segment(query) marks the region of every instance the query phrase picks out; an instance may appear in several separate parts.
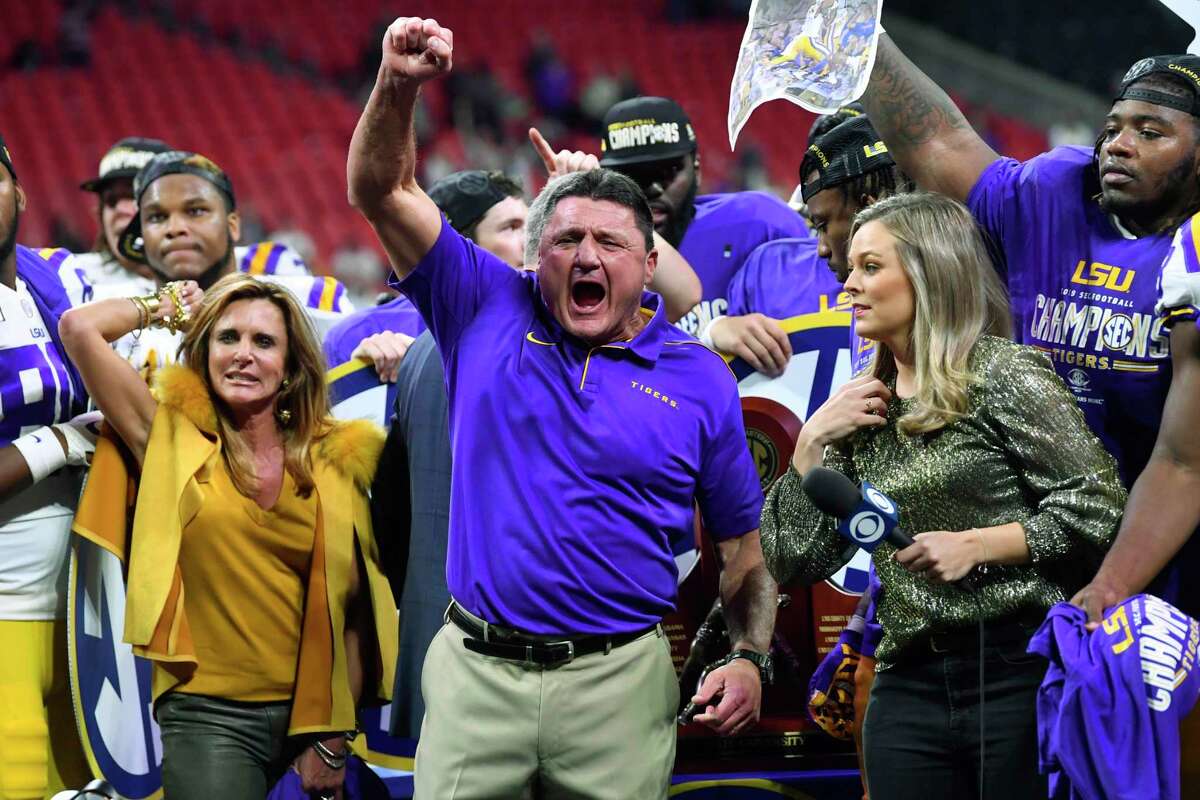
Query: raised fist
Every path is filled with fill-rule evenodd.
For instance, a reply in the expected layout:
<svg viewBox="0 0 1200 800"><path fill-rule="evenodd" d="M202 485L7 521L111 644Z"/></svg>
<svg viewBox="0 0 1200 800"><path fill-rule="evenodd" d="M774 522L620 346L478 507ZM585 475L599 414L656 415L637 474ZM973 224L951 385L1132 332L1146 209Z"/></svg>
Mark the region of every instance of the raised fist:
<svg viewBox="0 0 1200 800"><path fill-rule="evenodd" d="M382 65L388 72L399 78L422 82L451 71L452 66L453 32L439 25L436 20L413 17L399 17L389 26L382 41Z"/></svg>

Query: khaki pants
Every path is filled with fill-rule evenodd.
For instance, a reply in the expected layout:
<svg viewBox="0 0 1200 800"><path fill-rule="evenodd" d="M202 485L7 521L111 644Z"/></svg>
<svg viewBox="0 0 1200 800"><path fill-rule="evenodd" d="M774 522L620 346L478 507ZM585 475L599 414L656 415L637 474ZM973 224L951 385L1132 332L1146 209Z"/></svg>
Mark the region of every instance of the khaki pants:
<svg viewBox="0 0 1200 800"><path fill-rule="evenodd" d="M620 800L666 798L675 753L678 686L668 642L660 629L607 653L590 654L563 665L546 669L472 653L462 645L466 634L448 622L431 642L422 671L422 692L426 708L416 755L414 797L418 800L474 800L478 798L586 798Z"/></svg>

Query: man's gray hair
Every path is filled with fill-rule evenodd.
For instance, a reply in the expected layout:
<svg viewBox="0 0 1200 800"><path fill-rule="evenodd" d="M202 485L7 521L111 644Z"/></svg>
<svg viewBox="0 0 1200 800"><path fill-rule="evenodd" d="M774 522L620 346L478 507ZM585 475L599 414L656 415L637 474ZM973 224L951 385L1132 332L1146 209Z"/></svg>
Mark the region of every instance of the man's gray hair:
<svg viewBox="0 0 1200 800"><path fill-rule="evenodd" d="M637 228L643 235L647 252L654 248L653 233L653 218L647 201L639 186L630 178L620 173L606 169L598 169L590 171L570 173L550 181L534 200L529 210L526 227L525 265L532 266L538 262L538 251L545 228L560 201L569 197L582 197L613 202L631 209L634 215Z"/></svg>

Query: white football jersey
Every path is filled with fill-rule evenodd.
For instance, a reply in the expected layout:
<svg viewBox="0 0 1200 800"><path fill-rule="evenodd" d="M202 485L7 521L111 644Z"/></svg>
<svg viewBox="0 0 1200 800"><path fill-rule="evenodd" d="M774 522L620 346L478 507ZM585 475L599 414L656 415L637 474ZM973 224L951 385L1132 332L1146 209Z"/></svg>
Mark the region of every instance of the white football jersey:
<svg viewBox="0 0 1200 800"><path fill-rule="evenodd" d="M0 504L0 620L47 620L61 615L65 609L65 585L70 526L80 490L81 471L65 467ZM0 283L0 447L41 427L68 419L71 414L72 390L64 355L60 352L25 283L18 277L15 291Z"/></svg>

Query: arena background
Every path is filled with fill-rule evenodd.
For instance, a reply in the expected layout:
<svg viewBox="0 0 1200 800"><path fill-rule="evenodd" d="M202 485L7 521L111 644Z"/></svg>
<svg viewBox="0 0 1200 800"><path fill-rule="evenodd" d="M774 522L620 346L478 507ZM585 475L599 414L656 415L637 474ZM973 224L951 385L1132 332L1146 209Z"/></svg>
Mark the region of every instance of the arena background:
<svg viewBox="0 0 1200 800"><path fill-rule="evenodd" d="M397 15L432 16L455 31L455 70L450 78L426 86L418 127L421 175L426 182L465 166L503 169L522 178L531 193L542 185L542 169L525 136L528 127L537 125L555 146L596 151L600 117L611 103L636 93L671 96L686 108L698 133L704 192L762 189L789 196L811 115L787 103L772 103L755 112L731 154L725 128L730 80L749 5L748 0L418 0L397 4L373 0L198 0L188 3L169 0L0 0L0 125L30 200L18 237L22 244L88 250L96 234L95 197L78 190L111 142L128 135L152 136L210 156L231 173L243 215L243 241L283 240L300 250L315 272L337 275L367 305L384 278L383 256L369 228L345 202L345 157L350 136L375 72L383 27ZM1091 144L1121 73L1142 55L1185 50L1191 30L1157 0L1080 3L1063 0L964 3L958 0L885 0L884 25L910 57L948 90L998 152L1024 159L1061 143ZM691 797L851 797L857 782L844 775L780 763L718 776L684 776L672 793ZM399 797L408 784L388 782Z"/></svg>
<svg viewBox="0 0 1200 800"><path fill-rule="evenodd" d="M434 16L456 32L455 73L426 89L419 125L421 168L427 180L465 166L502 168L523 177L531 191L540 185L540 168L524 136L529 124L538 124L555 146L596 150L599 117L610 103L633 92L671 96L683 104L698 129L705 192L768 187L785 196L794 184L799 142L811 116L787 103L770 103L752 116L736 154L728 151L725 121L731 75L749 4L748 0L416 0L401 4L372 0L195 0L0 0L0 119L31 202L20 229L22 243L86 249L96 233L94 199L78 190L110 143L125 135L151 136L210 155L232 175L242 204L244 242L280 237L298 246L317 271L335 274L361 297L379 281L379 250L368 228L345 202L345 151L363 99L376 70L382 27L398 14ZM1186 26L1157 0L1079 4L1066 0L966 4L949 0L885 0L884 25L913 59L949 89L1000 153L1026 158L1055 143L1091 141L1115 81L1133 60L1148 53L1181 51L1191 39Z"/></svg>

